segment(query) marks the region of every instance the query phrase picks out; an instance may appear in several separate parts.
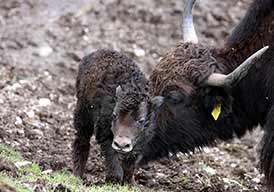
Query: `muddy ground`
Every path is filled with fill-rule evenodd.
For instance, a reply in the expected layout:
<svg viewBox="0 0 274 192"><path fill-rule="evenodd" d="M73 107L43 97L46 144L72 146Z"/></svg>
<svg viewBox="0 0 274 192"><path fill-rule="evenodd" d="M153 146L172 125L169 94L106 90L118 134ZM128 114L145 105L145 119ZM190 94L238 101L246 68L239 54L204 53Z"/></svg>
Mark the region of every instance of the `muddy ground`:
<svg viewBox="0 0 274 192"><path fill-rule="evenodd" d="M72 113L75 106L74 86L79 60L85 55L99 48L112 48L125 53L138 62L143 70L148 74L164 53L176 45L181 39L181 32L180 28L182 0L140 0L136 1L116 0L46 0L5 0L0 2L0 143L4 143L14 147L21 152L28 159L38 163L45 170L49 169L58 170L67 167L71 170L71 145L74 134L72 123ZM263 187L263 178L258 169L258 144L262 134L258 129L255 133L249 134L243 139L221 144L214 148L191 156L178 155L170 160L163 160L138 170L135 177L139 187L162 191L266 191ZM194 15L197 31L202 42L214 46L219 46L223 44L226 37L244 14L251 0L232 0L228 1L210 0L200 0L195 8ZM93 147L91 151L86 173L86 184L102 184L104 176L101 156L94 140L92 140Z"/></svg>

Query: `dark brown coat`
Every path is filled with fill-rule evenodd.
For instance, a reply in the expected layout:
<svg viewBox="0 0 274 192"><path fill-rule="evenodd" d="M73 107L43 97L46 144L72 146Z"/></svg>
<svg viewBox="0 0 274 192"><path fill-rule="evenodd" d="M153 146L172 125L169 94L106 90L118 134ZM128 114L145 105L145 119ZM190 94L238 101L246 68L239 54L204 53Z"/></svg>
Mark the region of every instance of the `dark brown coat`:
<svg viewBox="0 0 274 192"><path fill-rule="evenodd" d="M113 118L113 112L117 105L121 108L132 109L136 109L140 108L139 104L148 98L147 93L147 80L139 68L134 62L124 55L112 50L99 50L83 58L79 66L79 70L76 83L77 99L76 108L74 114L74 126L77 132L73 145L73 152L74 174L78 176L83 176L85 166L88 158L90 146L90 139L93 134L95 134L97 142L101 145L102 152L105 158L106 172L106 181L109 182L120 183L127 182L132 178L131 171L127 170L129 166L125 164L130 157L121 157L111 146L115 135L111 129ZM117 93L117 87L120 87L119 93Z"/></svg>

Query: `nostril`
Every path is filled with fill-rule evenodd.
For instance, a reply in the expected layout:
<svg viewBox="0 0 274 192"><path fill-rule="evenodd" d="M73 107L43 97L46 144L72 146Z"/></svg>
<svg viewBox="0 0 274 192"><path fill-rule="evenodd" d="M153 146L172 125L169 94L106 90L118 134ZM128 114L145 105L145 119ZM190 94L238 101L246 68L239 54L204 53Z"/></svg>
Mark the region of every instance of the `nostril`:
<svg viewBox="0 0 274 192"><path fill-rule="evenodd" d="M118 142L114 141L114 143L113 143L115 147L120 148L121 148Z"/></svg>
<svg viewBox="0 0 274 192"><path fill-rule="evenodd" d="M112 144L112 148L117 151L120 152L128 152L132 150L133 146L131 141L130 138L124 137L117 137L113 140Z"/></svg>
<svg viewBox="0 0 274 192"><path fill-rule="evenodd" d="M130 148L130 144L127 144L123 147L126 148Z"/></svg>

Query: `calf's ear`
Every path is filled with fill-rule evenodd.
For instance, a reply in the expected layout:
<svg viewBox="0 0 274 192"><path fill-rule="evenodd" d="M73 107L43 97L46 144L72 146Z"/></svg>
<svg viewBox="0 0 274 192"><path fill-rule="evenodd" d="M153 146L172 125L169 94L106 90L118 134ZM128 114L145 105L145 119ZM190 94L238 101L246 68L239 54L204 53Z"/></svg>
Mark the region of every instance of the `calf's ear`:
<svg viewBox="0 0 274 192"><path fill-rule="evenodd" d="M156 96L152 98L151 101L152 107L153 109L157 109L162 106L162 105L164 102L164 97L162 96Z"/></svg>

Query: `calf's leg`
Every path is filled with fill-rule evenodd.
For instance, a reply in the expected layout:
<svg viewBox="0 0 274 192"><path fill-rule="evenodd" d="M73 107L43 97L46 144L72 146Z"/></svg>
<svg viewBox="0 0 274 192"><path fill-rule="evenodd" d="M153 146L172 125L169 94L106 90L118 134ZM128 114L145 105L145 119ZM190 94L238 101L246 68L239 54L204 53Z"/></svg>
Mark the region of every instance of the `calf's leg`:
<svg viewBox="0 0 274 192"><path fill-rule="evenodd" d="M75 176L77 176L82 177L84 172L85 166L89 155L90 145L90 139L93 133L93 120L91 116L89 117L88 111L84 109L79 107L79 104L76 108L74 115L74 126L77 132L76 135L75 139L73 143L73 172Z"/></svg>
<svg viewBox="0 0 274 192"><path fill-rule="evenodd" d="M135 167L134 162L130 162L131 163L133 164L130 165L128 164L129 162L123 162L124 177L123 178L123 184L130 184L135 185L134 177L134 173Z"/></svg>
<svg viewBox="0 0 274 192"><path fill-rule="evenodd" d="M106 172L105 182L109 183L118 184L122 184L124 173L122 168L120 158L119 160L119 155L111 146L112 140L107 140L109 141L104 142L101 146L102 151L105 158L105 162Z"/></svg>

